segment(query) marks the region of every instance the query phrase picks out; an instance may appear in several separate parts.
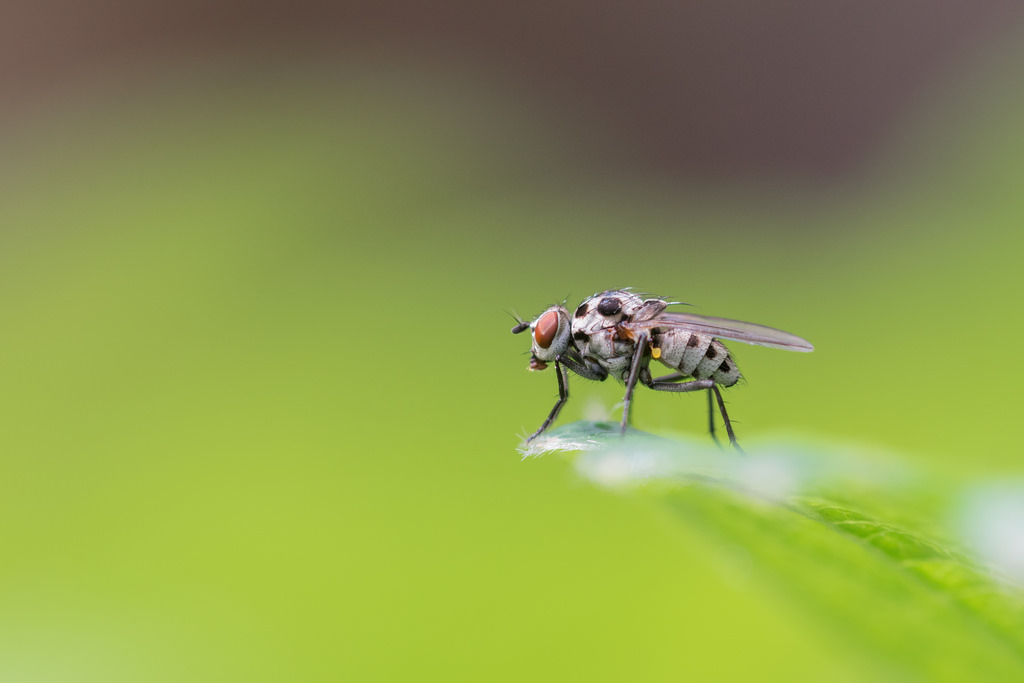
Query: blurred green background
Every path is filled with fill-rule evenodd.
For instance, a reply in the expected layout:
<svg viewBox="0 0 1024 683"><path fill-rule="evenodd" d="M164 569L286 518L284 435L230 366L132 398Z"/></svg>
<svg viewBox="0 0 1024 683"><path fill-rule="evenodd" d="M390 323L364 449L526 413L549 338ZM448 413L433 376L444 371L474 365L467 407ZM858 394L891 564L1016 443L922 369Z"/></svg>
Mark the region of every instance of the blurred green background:
<svg viewBox="0 0 1024 683"><path fill-rule="evenodd" d="M752 156L719 145L737 132L723 122L707 143L622 133L613 117L573 117L572 97L456 51L420 51L396 32L386 51L370 41L321 40L305 50L295 24L280 45L269 28L228 45L175 38L150 51L125 40L93 60L56 46L107 21L76 24L71 16L49 46L52 63L3 81L8 108L0 138L0 534L0 679L14 681L209 680L863 680L876 664L819 625L824 616L796 608L700 530L667 523L659 509L581 483L561 457L519 461L518 440L538 426L557 395L552 373L527 374L526 339L509 335L511 309L528 318L567 296L571 306L594 291L628 285L696 304L698 312L756 321L794 331L817 346L810 356L733 345L748 382L727 393L742 443L780 434L901 454L912 466L959 479L1020 476L1019 398L1024 362L1017 352L1024 214L1024 57L1011 30L962 46L919 81L863 146L832 138L811 107L785 136L808 132L807 150L771 143ZM659 433L703 433L703 397L638 394L635 425ZM613 414L622 387L575 381L562 423L602 410ZM680 89L714 83L720 95L751 85L730 82L728 67L696 63ZM232 34L228 13L205 36ZM771 121L738 137L771 138ZM650 11L631 30L660 25ZM854 93L870 98L871 70ZM791 7L762 32L782 29ZM843 115L860 121L852 94Z"/></svg>

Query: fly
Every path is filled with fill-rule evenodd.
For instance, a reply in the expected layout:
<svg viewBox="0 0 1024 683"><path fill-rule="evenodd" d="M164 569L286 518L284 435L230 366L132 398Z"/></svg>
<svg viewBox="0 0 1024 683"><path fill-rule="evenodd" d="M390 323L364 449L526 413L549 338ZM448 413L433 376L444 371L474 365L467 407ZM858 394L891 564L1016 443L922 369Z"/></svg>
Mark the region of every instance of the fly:
<svg viewBox="0 0 1024 683"><path fill-rule="evenodd" d="M568 371L590 380L603 381L611 376L625 384L621 430L625 434L635 387L639 383L655 391L678 392L707 391L710 433L715 442L714 401L720 411L731 445L740 451L719 387L731 387L739 381L741 374L728 349L719 339L725 339L789 351L810 352L814 347L804 339L784 331L752 323L693 314L665 311L671 302L657 298L645 299L628 290L611 290L590 296L572 314L563 306L552 306L531 322L521 321L511 330L515 335L530 329L532 340L529 370L544 370L550 362L555 366L560 397L540 428L527 439L527 443L539 436L554 422L568 398ZM654 359L673 371L668 374L653 378L649 366Z"/></svg>

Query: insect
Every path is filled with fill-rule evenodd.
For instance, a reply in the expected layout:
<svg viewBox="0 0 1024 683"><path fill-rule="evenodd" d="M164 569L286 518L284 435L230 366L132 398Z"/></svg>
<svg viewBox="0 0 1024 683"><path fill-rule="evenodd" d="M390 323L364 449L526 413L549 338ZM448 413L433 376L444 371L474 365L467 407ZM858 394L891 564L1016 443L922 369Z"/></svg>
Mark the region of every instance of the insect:
<svg viewBox="0 0 1024 683"><path fill-rule="evenodd" d="M625 384L621 430L625 434L634 390L638 382L655 391L679 392L708 391L709 431L716 442L713 400L717 402L731 445L740 451L719 386L730 387L739 381L741 374L728 349L719 338L790 351L810 352L814 348L806 340L784 331L752 323L686 313L666 312L670 302L659 298L645 299L628 289L604 291L587 298L572 314L562 305L551 306L531 322L519 320L511 332L518 334L530 329L532 338L529 369L539 371L554 363L560 397L540 428L527 439L527 443L539 436L554 422L568 398L568 372L599 382L611 376ZM673 370L667 375L652 377L649 365L653 359Z"/></svg>

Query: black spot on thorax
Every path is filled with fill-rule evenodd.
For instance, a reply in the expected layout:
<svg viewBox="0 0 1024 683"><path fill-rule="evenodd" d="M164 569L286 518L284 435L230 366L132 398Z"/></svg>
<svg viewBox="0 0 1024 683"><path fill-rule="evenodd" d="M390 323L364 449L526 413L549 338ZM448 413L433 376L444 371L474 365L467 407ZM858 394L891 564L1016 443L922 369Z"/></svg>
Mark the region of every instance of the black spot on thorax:
<svg viewBox="0 0 1024 683"><path fill-rule="evenodd" d="M577 308L574 314L575 317L578 318L585 316L588 311L588 307L586 301Z"/></svg>
<svg viewBox="0 0 1024 683"><path fill-rule="evenodd" d="M598 312L606 316L610 316L619 313L622 307L621 300L615 297L609 297L601 300L598 305Z"/></svg>

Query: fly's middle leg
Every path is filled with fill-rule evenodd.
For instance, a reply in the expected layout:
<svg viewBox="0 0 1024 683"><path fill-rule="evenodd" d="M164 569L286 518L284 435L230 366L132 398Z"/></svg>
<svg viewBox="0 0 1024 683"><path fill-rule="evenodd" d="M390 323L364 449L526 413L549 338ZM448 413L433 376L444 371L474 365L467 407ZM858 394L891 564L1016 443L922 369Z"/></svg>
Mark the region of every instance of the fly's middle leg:
<svg viewBox="0 0 1024 683"><path fill-rule="evenodd" d="M636 384L641 375L641 368L647 347L648 337L648 333L642 333L636 338L633 358L629 374L626 381L626 391L623 403L623 414L621 426L621 434L624 435L628 425L630 405Z"/></svg>

